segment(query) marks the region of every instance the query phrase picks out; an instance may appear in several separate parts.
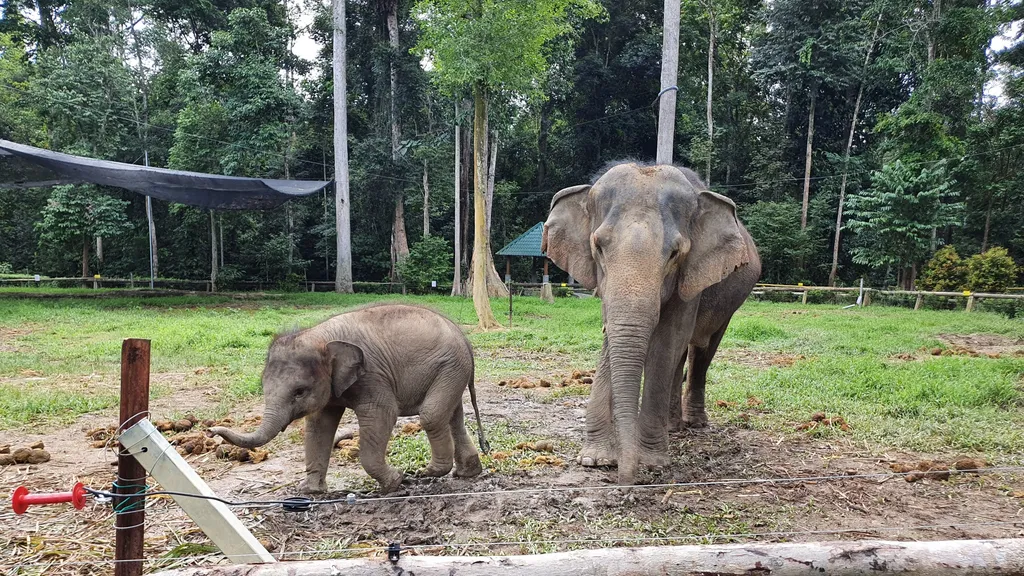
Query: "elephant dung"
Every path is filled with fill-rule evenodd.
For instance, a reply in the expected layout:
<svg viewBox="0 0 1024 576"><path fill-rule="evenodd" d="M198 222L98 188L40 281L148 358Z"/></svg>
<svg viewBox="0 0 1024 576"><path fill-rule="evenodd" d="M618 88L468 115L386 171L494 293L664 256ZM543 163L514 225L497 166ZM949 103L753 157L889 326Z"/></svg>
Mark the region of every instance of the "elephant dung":
<svg viewBox="0 0 1024 576"><path fill-rule="evenodd" d="M532 464L539 465L564 466L564 460L555 456L549 455L539 455L532 459Z"/></svg>
<svg viewBox="0 0 1024 576"><path fill-rule="evenodd" d="M979 473L980 470L988 467L988 463L984 460L979 458L962 458L957 460L953 463L953 467L955 470L975 473Z"/></svg>
<svg viewBox="0 0 1024 576"><path fill-rule="evenodd" d="M45 449L44 442L40 440L33 443L29 445L29 448L35 450L41 450Z"/></svg>
<svg viewBox="0 0 1024 576"><path fill-rule="evenodd" d="M423 426L418 422L408 422L403 424L401 428L401 435L413 435L421 431Z"/></svg>
<svg viewBox="0 0 1024 576"><path fill-rule="evenodd" d="M164 432L173 431L174 429L175 422L168 420L158 420L153 423L159 432Z"/></svg>
<svg viewBox="0 0 1024 576"><path fill-rule="evenodd" d="M359 444L357 439L350 439L348 440L341 440L338 444L340 454L342 458L355 461L359 455Z"/></svg>
<svg viewBox="0 0 1024 576"><path fill-rule="evenodd" d="M267 450L257 448L255 449L249 449L233 446L221 444L216 449L215 455L219 458L233 460L240 462L245 462L258 463L268 458L269 454Z"/></svg>
<svg viewBox="0 0 1024 576"><path fill-rule="evenodd" d="M551 387L551 382L545 379L540 379L539 382L539 386L543 388L547 388Z"/></svg>
<svg viewBox="0 0 1024 576"><path fill-rule="evenodd" d="M116 426L109 426L105 427L100 427L87 430L85 433L86 438L95 441L104 441L111 438L116 430Z"/></svg>
<svg viewBox="0 0 1024 576"><path fill-rule="evenodd" d="M42 449L24 448L20 448L13 451L10 457L11 463L20 464L38 464L48 462L51 458L49 453Z"/></svg>
<svg viewBox="0 0 1024 576"><path fill-rule="evenodd" d="M0 445L0 454L9 454L10 452L10 445L8 444L2 444L4 445Z"/></svg>
<svg viewBox="0 0 1024 576"><path fill-rule="evenodd" d="M523 449L539 452L554 452L554 443L549 440L540 440L540 441L529 443L526 442L517 444L516 449L524 450Z"/></svg>
<svg viewBox="0 0 1024 576"><path fill-rule="evenodd" d="M179 432L185 432L190 430L194 427L194 423L188 418L175 421L173 427L174 431Z"/></svg>

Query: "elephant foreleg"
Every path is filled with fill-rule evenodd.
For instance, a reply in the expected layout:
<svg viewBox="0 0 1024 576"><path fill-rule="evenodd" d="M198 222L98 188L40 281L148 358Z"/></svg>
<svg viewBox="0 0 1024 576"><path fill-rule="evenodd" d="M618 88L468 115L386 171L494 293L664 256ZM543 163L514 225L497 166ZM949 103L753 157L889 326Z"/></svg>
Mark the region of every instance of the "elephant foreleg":
<svg viewBox="0 0 1024 576"><path fill-rule="evenodd" d="M333 439L344 411L344 407L337 407L329 406L318 412L306 416L304 436L306 478L300 487L301 491L309 493L321 493L327 491L326 476L331 452L334 445Z"/></svg>
<svg viewBox="0 0 1024 576"><path fill-rule="evenodd" d="M708 419L705 407L705 390L708 369L725 332L727 325L723 327L712 335L707 346L702 348L694 346L690 352L690 362L687 377L687 384L683 399L683 426L689 428L702 428L707 426Z"/></svg>
<svg viewBox="0 0 1024 576"><path fill-rule="evenodd" d="M612 421L611 408L611 369L608 350L608 341L605 337L593 381L587 406L585 441L578 460L584 466L604 466L617 464L618 449Z"/></svg>

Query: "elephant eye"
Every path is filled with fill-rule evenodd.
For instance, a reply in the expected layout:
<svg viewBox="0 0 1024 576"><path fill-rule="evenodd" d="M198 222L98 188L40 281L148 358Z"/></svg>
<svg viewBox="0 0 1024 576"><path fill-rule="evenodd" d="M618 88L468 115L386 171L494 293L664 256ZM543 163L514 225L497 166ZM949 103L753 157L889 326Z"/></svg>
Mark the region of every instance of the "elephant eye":
<svg viewBox="0 0 1024 576"><path fill-rule="evenodd" d="M670 260L674 260L678 255L679 254L679 250L680 249L676 248L671 251L669 258Z"/></svg>
<svg viewBox="0 0 1024 576"><path fill-rule="evenodd" d="M300 397L304 396L308 393L309 389L307 388L299 388L298 390L297 388L295 395L296 397Z"/></svg>

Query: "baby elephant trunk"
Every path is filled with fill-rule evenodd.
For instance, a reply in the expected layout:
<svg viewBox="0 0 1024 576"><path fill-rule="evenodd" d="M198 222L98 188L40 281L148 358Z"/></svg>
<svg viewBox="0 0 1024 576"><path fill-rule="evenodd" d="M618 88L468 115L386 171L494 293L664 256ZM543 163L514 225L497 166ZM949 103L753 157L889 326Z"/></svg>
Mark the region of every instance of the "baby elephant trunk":
<svg viewBox="0 0 1024 576"><path fill-rule="evenodd" d="M265 413L260 426L257 430L251 433L239 433L224 427L211 427L208 432L221 436L228 442L237 446L249 449L263 446L269 442L287 427L291 421L275 413Z"/></svg>

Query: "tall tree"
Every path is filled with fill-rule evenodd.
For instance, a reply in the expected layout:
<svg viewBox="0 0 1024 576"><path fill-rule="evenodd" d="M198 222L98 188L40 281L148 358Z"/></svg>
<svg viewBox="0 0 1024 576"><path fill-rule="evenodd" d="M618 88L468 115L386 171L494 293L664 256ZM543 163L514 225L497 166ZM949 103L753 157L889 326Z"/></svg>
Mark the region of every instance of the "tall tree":
<svg viewBox="0 0 1024 576"><path fill-rule="evenodd" d="M350 221L350 202L348 152L346 60L346 0L332 0L333 46L334 146L336 191L335 208L336 212L337 260L335 290L340 293L353 293Z"/></svg>
<svg viewBox="0 0 1024 576"><path fill-rule="evenodd" d="M569 19L570 10L584 17L599 15L599 6L590 0L420 0L415 7L424 31L416 48L420 54L431 56L434 66L433 80L444 90L453 95L468 89L472 92L474 103L474 214L473 295L480 329L498 328L487 295L487 264L493 261L486 228L486 213L488 106L495 96L510 97L514 92L531 93L546 67L544 45L554 38L572 31Z"/></svg>

